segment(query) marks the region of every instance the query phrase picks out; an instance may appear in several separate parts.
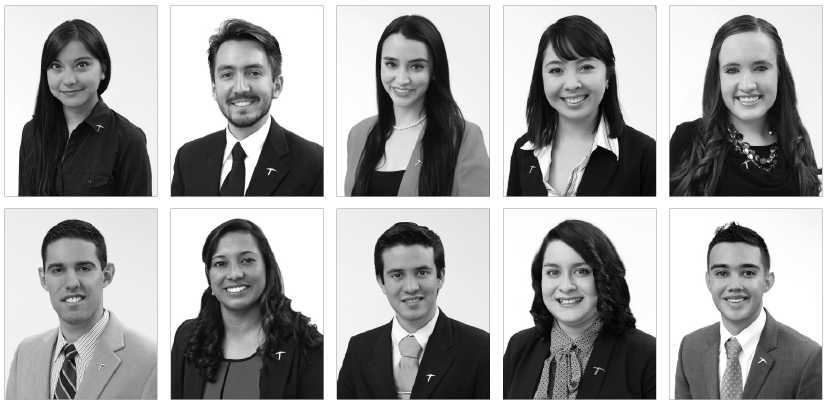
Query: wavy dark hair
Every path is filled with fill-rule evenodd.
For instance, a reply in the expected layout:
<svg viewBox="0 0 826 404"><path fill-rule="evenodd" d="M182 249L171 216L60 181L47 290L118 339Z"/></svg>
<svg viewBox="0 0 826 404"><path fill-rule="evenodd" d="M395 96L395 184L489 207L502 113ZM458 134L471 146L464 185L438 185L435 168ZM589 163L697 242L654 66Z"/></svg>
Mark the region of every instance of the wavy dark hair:
<svg viewBox="0 0 826 404"><path fill-rule="evenodd" d="M761 253L761 259L765 273L769 273L771 262L769 251L764 239L755 231L749 228L732 221L716 229L715 235L709 244L707 252L707 271L710 264L710 252L715 245L722 243L744 243L758 248Z"/></svg>
<svg viewBox="0 0 826 404"><path fill-rule="evenodd" d="M815 196L820 193L821 185L817 176L822 172L817 166L810 138L798 114L796 92L791 70L786 58L782 42L776 27L764 20L747 14L731 19L718 29L713 41L706 71L703 94L703 114L698 134L694 137L690 148L683 154L681 162L671 174L670 180L676 196L714 196L724 165L725 157L732 145L727 141L728 110L723 101L720 86L720 75L719 56L723 42L730 36L742 33L757 32L765 34L773 43L778 67L777 98L767 114L777 136L783 158L789 159L796 175L801 196Z"/></svg>
<svg viewBox="0 0 826 404"><path fill-rule="evenodd" d="M535 294L530 312L533 317L536 328L543 338L549 338L554 319L544 302L542 291L542 270L545 253L550 242L560 240L577 252L592 269L596 288L598 293L597 311L605 323L606 331L612 335L618 335L636 327L636 320L630 309L630 294L625 278L625 267L612 242L601 230L592 224L581 220L566 220L550 230L543 240L539 250L534 257L531 267L532 286Z"/></svg>
<svg viewBox="0 0 826 404"><path fill-rule="evenodd" d="M100 32L91 24L83 20L75 19L61 24L50 33L43 46L40 69L40 77L33 119L32 135L22 141L30 143L26 146L26 155L20 157L23 161L19 187L19 195L36 195L43 196L56 195L55 174L64 152L69 135L62 104L50 91L47 74L49 68L66 45L73 41L79 41L101 64L102 70L105 74L97 90L98 98L105 92L111 79L112 66L108 48Z"/></svg>
<svg viewBox="0 0 826 404"><path fill-rule="evenodd" d="M385 29L377 45L375 75L378 110L378 120L370 129L356 172L352 196L362 196L367 194L370 178L385 153L385 144L392 133L395 120L392 100L385 90L381 80L381 59L383 44L390 35L398 33L408 39L421 42L427 47L432 71L431 80L425 95L424 108L427 115L427 121L423 129L421 145L422 162L418 182L418 195L423 196L449 196L452 191L455 169L465 129L465 122L460 109L454 99L450 87L448 60L443 40L438 30L432 22L424 17L416 15L409 15L396 18Z"/></svg>
<svg viewBox="0 0 826 404"><path fill-rule="evenodd" d="M213 84L215 83L215 59L221 45L225 42L231 40L237 41L246 40L251 40L260 43L264 49L272 72L272 78L274 82L281 74L282 64L283 59L278 40L265 29L242 19L227 19L220 25L215 34L209 38L209 45L207 53L211 79Z"/></svg>
<svg viewBox="0 0 826 404"><path fill-rule="evenodd" d="M550 106L544 90L543 63L546 51L550 45L555 54L565 62L585 58L594 58L606 64L606 77L609 84L599 105L599 113L594 131L598 128L600 120L604 121L608 129L609 138L617 138L622 135L625 125L618 96L618 84L614 52L608 36L597 24L583 16L574 15L562 18L547 28L541 36L537 51L527 103L526 114L529 140L538 148L550 145L555 135L558 122L558 112Z"/></svg>
<svg viewBox="0 0 826 404"><path fill-rule="evenodd" d="M277 339L293 338L299 351L305 354L311 349L320 348L323 343L323 337L318 331L316 325L310 323L310 318L291 309L291 300L285 296L282 275L271 248L262 230L253 222L243 219L232 219L218 226L208 236L203 247L202 256L208 284L211 259L221 238L230 233L238 233L249 234L254 238L263 257L266 270L266 287L262 293L259 305L262 316L262 328L267 336L257 353L263 359L268 356L276 359ZM201 297L201 308L193 331L185 350L186 360L197 368L199 373L211 382L215 381L220 361L223 357L222 344L225 332L219 301L211 293L209 285Z"/></svg>

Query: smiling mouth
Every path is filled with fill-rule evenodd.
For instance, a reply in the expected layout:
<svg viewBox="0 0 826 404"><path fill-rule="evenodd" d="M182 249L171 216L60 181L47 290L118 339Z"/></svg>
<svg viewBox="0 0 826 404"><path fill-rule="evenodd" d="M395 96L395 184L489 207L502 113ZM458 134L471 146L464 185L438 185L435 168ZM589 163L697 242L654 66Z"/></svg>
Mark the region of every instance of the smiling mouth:
<svg viewBox="0 0 826 404"><path fill-rule="evenodd" d="M421 297L416 297L412 298L408 298L402 299L402 302L408 305L413 305L418 303L422 301L424 299Z"/></svg>
<svg viewBox="0 0 826 404"><path fill-rule="evenodd" d="M77 94L83 90L79 89L78 90L64 91L60 91L64 94L70 96Z"/></svg>
<svg viewBox="0 0 826 404"><path fill-rule="evenodd" d="M69 297L63 300L66 302L69 303L75 303L79 302L85 298L81 296L72 296L74 297Z"/></svg>
<svg viewBox="0 0 826 404"><path fill-rule="evenodd" d="M575 105L580 103L584 101L588 96L589 95L581 95L583 96L569 97L561 97L562 101L563 100L570 105Z"/></svg>
<svg viewBox="0 0 826 404"><path fill-rule="evenodd" d="M751 105L755 104L761 100L763 96L757 95L753 95L755 96L742 96L736 97L742 104L747 105Z"/></svg>
<svg viewBox="0 0 826 404"><path fill-rule="evenodd" d="M582 297L579 297L575 298L566 298L568 299L560 298L556 299L559 304L562 305L573 305L578 303L582 301L583 299Z"/></svg>
<svg viewBox="0 0 826 404"><path fill-rule="evenodd" d="M244 291L249 288L249 286L243 285L239 286L229 287L225 288L225 290L230 293L239 293Z"/></svg>
<svg viewBox="0 0 826 404"><path fill-rule="evenodd" d="M392 87L393 90L396 94L401 95L406 95L413 91L413 89L397 88L399 87Z"/></svg>
<svg viewBox="0 0 826 404"><path fill-rule="evenodd" d="M234 100L236 101L231 101L230 104L236 107L243 108L248 106L252 104L256 100Z"/></svg>
<svg viewBox="0 0 826 404"><path fill-rule="evenodd" d="M749 298L743 297L734 297L730 298L725 298L723 299L730 303L739 303L744 301L748 299Z"/></svg>

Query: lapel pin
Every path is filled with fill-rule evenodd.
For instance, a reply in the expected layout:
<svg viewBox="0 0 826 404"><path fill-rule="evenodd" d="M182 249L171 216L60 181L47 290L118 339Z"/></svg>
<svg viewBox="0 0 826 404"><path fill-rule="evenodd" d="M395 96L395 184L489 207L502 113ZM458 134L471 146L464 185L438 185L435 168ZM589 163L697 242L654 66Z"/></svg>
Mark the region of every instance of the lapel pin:
<svg viewBox="0 0 826 404"><path fill-rule="evenodd" d="M530 166L529 174L531 173L534 168L537 168L534 166Z"/></svg>
<svg viewBox="0 0 826 404"><path fill-rule="evenodd" d="M101 125L94 125L97 127L96 132L99 132L100 129L105 128Z"/></svg>
<svg viewBox="0 0 826 404"><path fill-rule="evenodd" d="M107 365L104 363L100 363L99 366L98 370L100 371L102 368L103 367Z"/></svg>
<svg viewBox="0 0 826 404"><path fill-rule="evenodd" d="M278 360L282 359L281 358L281 354L285 353L287 352L281 351L277 352L276 351L276 355L278 355Z"/></svg>
<svg viewBox="0 0 826 404"><path fill-rule="evenodd" d="M428 374L427 376L428 378L428 382L429 382L431 377L436 376L432 374Z"/></svg>
<svg viewBox="0 0 826 404"><path fill-rule="evenodd" d="M277 172L277 170L273 168L267 168L268 172L268 176L273 172Z"/></svg>
<svg viewBox="0 0 826 404"><path fill-rule="evenodd" d="M763 363L767 363L767 361L762 357L760 357L760 361L759 359L758 364Z"/></svg>
<svg viewBox="0 0 826 404"><path fill-rule="evenodd" d="M417 160L417 163L413 166L418 166L421 162L422 164L422 160Z"/></svg>
<svg viewBox="0 0 826 404"><path fill-rule="evenodd" d="M596 369L594 375L598 375L597 374L600 370L604 371L604 369L600 367L593 367Z"/></svg>
<svg viewBox="0 0 826 404"><path fill-rule="evenodd" d="M747 169L749 168L748 163L755 163L751 160L746 160L740 165L745 165Z"/></svg>

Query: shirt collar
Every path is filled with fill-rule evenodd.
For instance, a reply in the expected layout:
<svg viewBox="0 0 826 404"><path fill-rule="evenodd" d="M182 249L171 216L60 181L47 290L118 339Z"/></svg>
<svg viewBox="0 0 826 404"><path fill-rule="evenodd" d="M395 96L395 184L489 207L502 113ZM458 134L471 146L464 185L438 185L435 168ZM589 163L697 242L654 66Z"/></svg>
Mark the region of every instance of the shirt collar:
<svg viewBox="0 0 826 404"><path fill-rule="evenodd" d="M596 149L596 147L600 147L613 153L618 161L620 152L618 139L609 137L608 131L603 120L600 120L596 135L595 135L591 150L592 151ZM528 151L533 150L536 157L538 158L543 154L550 154L553 146L553 140L549 145L537 150L535 145L529 140L519 149Z"/></svg>
<svg viewBox="0 0 826 404"><path fill-rule="evenodd" d="M108 323L110 316L108 310L104 309L104 313L100 319L96 322L94 326L76 341L75 340L74 346L83 362L87 362L91 359L94 352L95 343L99 338ZM52 360L53 364L57 362L62 352L64 346L68 344L62 333L62 329L58 328L58 335Z"/></svg>
<svg viewBox="0 0 826 404"><path fill-rule="evenodd" d="M436 323L440 313L440 311L437 306L437 310L432 319L421 328L413 333L406 331L400 324L396 315L393 319L391 332L391 336L394 346L398 346L399 342L407 336L412 335L422 347L423 351L426 347L426 345L435 328Z"/></svg>
<svg viewBox="0 0 826 404"><path fill-rule="evenodd" d="M257 131L240 141L242 147L248 158L253 159L249 161L257 161L260 155L267 138L272 120L268 115L268 118L263 126ZM229 126L225 129L226 145L222 162L225 162L229 159L231 159L231 153L235 143L239 141L234 137L230 131Z"/></svg>
<svg viewBox="0 0 826 404"><path fill-rule="evenodd" d="M725 352L725 343L732 337L736 337L742 348L742 352L747 355L751 356L751 352L755 351L767 319L764 309L761 306L759 315L756 320L737 335L732 335L725 327L722 321L720 323L720 346L721 352Z"/></svg>
<svg viewBox="0 0 826 404"><path fill-rule="evenodd" d="M92 112L84 121L86 123L96 132L105 133L107 121L110 114L110 109L103 100L100 96L99 99L94 108Z"/></svg>

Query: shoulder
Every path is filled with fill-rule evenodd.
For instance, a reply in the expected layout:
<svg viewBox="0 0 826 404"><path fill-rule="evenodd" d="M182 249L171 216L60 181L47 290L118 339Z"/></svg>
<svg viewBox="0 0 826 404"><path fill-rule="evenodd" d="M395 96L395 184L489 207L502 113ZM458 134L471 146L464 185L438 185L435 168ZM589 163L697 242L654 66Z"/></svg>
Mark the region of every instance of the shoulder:
<svg viewBox="0 0 826 404"><path fill-rule="evenodd" d="M173 344L177 346L180 342L186 344L195 327L196 321L198 319L190 319L183 322L178 328L176 332Z"/></svg>
<svg viewBox="0 0 826 404"><path fill-rule="evenodd" d="M626 125L621 136L620 141L623 141L627 144L634 145L634 147L646 148L647 147L655 147L655 140L649 136L637 130L630 126Z"/></svg>
<svg viewBox="0 0 826 404"><path fill-rule="evenodd" d="M701 343L705 343L709 338L714 336L715 333L719 334L720 325L719 321L713 324L694 331L690 333L683 338L683 345L689 347Z"/></svg>
<svg viewBox="0 0 826 404"><path fill-rule="evenodd" d="M116 134L123 140L128 142L135 141L146 142L146 136L142 129L135 125L125 117L115 111L110 109L113 121L112 125L116 130Z"/></svg>
<svg viewBox="0 0 826 404"><path fill-rule="evenodd" d="M156 341L145 335L131 328L124 326L124 345L128 348L143 353L152 358L156 357L157 351L157 345Z"/></svg>
<svg viewBox="0 0 826 404"><path fill-rule="evenodd" d="M351 128L349 135L348 143L359 143L363 144L365 142L371 128L376 124L378 120L378 115L364 119Z"/></svg>
<svg viewBox="0 0 826 404"><path fill-rule="evenodd" d="M178 154L188 155L187 154L206 149L212 144L217 141L220 141L222 137L225 137L226 129L222 129L213 133L197 139L188 142L179 148Z"/></svg>
<svg viewBox="0 0 826 404"><path fill-rule="evenodd" d="M671 139L671 143L679 144L686 143L690 143L693 138L698 134L701 125L702 117L690 122L685 122L677 126Z"/></svg>
<svg viewBox="0 0 826 404"><path fill-rule="evenodd" d="M34 128L35 123L34 119L30 119L24 126L22 132L24 138L26 138L32 135Z"/></svg>
<svg viewBox="0 0 826 404"><path fill-rule="evenodd" d="M323 147L316 143L306 139L282 127L284 131L287 142L290 149L290 153L297 152L303 154L305 158L310 159L310 161L314 161L323 162Z"/></svg>
<svg viewBox="0 0 826 404"><path fill-rule="evenodd" d="M541 337L535 326L527 329L519 331L510 338L508 345L508 349L515 348L532 345L532 344L541 339Z"/></svg>
<svg viewBox="0 0 826 404"><path fill-rule="evenodd" d="M801 352L812 352L821 349L821 346L811 339L792 328L778 321L777 323L778 329L778 347L782 347L786 349L792 349Z"/></svg>
<svg viewBox="0 0 826 404"><path fill-rule="evenodd" d="M636 328L627 331L618 337L620 339L629 347L638 351L651 353L656 350L656 338Z"/></svg>
<svg viewBox="0 0 826 404"><path fill-rule="evenodd" d="M471 326L448 317L445 317L448 321L454 332L454 338L460 339L460 344L470 344L480 346L484 346L489 345L490 339L490 334L487 332L476 327Z"/></svg>
<svg viewBox="0 0 826 404"><path fill-rule="evenodd" d="M515 141L514 146L514 152L518 151L519 150L529 141L528 134L529 133L525 133Z"/></svg>
<svg viewBox="0 0 826 404"><path fill-rule="evenodd" d="M45 340L53 337L56 341L57 331L57 327L49 330L42 332L38 334L27 337L19 344L18 349L21 353L34 349L43 345Z"/></svg>
<svg viewBox="0 0 826 404"><path fill-rule="evenodd" d="M348 350L352 348L357 349L371 349L375 344L381 335L386 331L389 336L390 330L390 322L379 327L364 332L351 337L349 344Z"/></svg>

